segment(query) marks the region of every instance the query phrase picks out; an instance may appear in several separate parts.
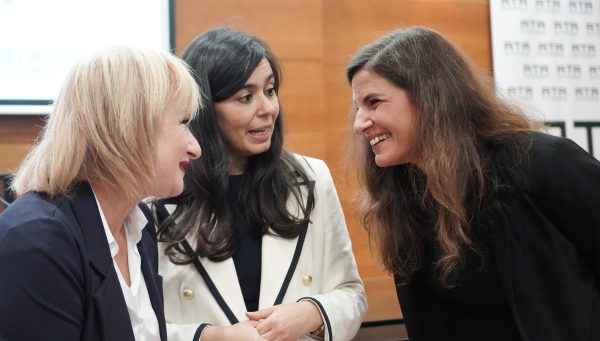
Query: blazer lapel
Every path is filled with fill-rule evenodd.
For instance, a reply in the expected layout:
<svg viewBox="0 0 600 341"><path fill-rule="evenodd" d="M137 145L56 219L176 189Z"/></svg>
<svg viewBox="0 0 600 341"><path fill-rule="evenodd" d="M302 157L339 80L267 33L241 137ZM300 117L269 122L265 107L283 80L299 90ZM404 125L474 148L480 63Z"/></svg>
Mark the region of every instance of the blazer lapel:
<svg viewBox="0 0 600 341"><path fill-rule="evenodd" d="M246 309L245 303L237 275L234 263L232 258L229 258L221 262L213 262L206 258L200 258L200 261L225 302L239 321L244 321L248 319L245 315Z"/></svg>
<svg viewBox="0 0 600 341"><path fill-rule="evenodd" d="M116 272L113 265L108 243L95 198L89 183L80 183L74 190L75 194L71 202L71 206L78 222L85 242L92 271L88 295L92 297L94 304L103 339L110 340L134 340L133 332L125 301Z"/></svg>
<svg viewBox="0 0 600 341"><path fill-rule="evenodd" d="M259 304L259 309L263 309L272 306L275 302L284 282L292 261L298 240L299 238L287 239L272 235L264 235L262 239L261 276L261 280Z"/></svg>
<svg viewBox="0 0 600 341"><path fill-rule="evenodd" d="M150 263L149 257L144 248L144 239L138 244L138 250L140 254L142 271L152 306L158 321L160 335L162 340L167 340L165 324L164 307L162 285L162 277L155 272ZM148 225L144 228L154 228Z"/></svg>
<svg viewBox="0 0 600 341"><path fill-rule="evenodd" d="M264 235L262 239L261 276L261 283L259 303L259 310L282 302L289 285L292 276L296 269L300 256L308 227L308 223L302 227L302 231L298 237L291 239L282 238L272 234ZM296 216L301 216L301 212L296 200L292 199L287 201L287 207L290 212L294 212ZM307 188L314 188L315 181L311 181L308 183L296 183L296 186L301 186L303 197L302 201L307 199Z"/></svg>

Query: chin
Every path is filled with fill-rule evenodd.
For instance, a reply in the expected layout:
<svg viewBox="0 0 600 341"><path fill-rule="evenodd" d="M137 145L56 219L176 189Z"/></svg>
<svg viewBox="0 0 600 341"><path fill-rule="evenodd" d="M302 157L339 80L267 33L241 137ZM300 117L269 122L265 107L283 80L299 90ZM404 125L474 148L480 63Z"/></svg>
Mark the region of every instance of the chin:
<svg viewBox="0 0 600 341"><path fill-rule="evenodd" d="M169 190L166 190L157 197L161 198L167 198L174 197L180 195L183 191L183 184L180 185L176 186L175 186Z"/></svg>
<svg viewBox="0 0 600 341"><path fill-rule="evenodd" d="M386 160L385 159L383 160L377 157L375 157L375 164L379 167L383 168L385 167L394 166L391 164Z"/></svg>
<svg viewBox="0 0 600 341"><path fill-rule="evenodd" d="M259 148L255 148L251 153L251 155L258 155L262 154L266 152L270 149L270 144L266 146L260 146Z"/></svg>

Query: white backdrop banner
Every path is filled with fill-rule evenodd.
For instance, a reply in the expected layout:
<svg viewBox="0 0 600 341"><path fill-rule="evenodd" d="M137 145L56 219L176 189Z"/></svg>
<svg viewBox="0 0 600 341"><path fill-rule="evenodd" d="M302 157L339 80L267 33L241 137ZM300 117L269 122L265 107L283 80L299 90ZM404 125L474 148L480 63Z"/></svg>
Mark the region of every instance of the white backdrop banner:
<svg viewBox="0 0 600 341"><path fill-rule="evenodd" d="M600 0L490 0L494 77L499 91L516 102L530 114L537 118L548 122L555 127L551 132L571 138L598 158L600 154Z"/></svg>

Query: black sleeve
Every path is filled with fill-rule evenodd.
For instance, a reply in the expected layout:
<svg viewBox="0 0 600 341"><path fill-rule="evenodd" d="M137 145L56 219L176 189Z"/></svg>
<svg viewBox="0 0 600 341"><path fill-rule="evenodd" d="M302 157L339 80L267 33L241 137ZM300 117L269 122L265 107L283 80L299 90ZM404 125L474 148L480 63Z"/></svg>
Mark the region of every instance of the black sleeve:
<svg viewBox="0 0 600 341"><path fill-rule="evenodd" d="M546 209L553 222L564 236L574 244L585 259L589 260L598 284L600 281L600 162L572 141L564 138L557 138L549 149L549 154L543 167L543 188L541 192L544 196L543 200L547 205Z"/></svg>

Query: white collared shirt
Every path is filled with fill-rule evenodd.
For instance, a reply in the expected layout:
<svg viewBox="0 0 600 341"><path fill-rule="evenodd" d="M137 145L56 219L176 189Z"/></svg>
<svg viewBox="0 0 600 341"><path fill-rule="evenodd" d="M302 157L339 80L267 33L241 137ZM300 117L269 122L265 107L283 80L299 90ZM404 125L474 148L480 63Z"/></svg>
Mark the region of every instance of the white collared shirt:
<svg viewBox="0 0 600 341"><path fill-rule="evenodd" d="M124 225L127 244L128 261L131 285L128 286L117 264L114 259L119 251L119 247L113 235L108 226L107 222L97 198L94 194L109 245L114 267L116 271L126 303L134 335L136 341L160 341L160 336L158 322L157 318L152 306L145 281L141 269L141 259L137 246L142 237L142 231L148 222L140 208L136 206L129 214L125 220Z"/></svg>

